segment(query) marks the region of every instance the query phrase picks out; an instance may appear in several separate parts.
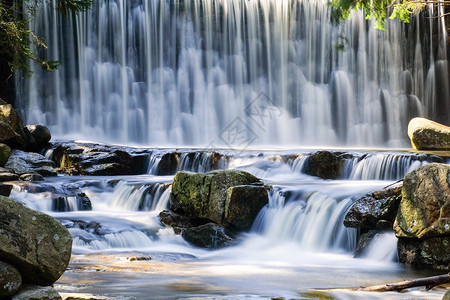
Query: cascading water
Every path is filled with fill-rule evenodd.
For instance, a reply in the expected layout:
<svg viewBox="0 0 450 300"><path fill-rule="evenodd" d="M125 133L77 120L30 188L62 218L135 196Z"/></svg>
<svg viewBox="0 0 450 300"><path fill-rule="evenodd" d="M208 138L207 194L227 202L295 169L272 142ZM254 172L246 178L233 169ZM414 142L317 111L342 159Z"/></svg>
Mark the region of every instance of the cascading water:
<svg viewBox="0 0 450 300"><path fill-rule="evenodd" d="M406 146L406 125L410 118L417 115L430 117L442 122L449 122L448 95L445 41L445 23L433 19L425 20L423 15L414 17L410 26L388 20L385 31L379 31L359 13L353 14L352 19L339 26L332 26L330 19L330 9L325 0L219 0L215 1L195 0L188 1L174 0L108 1L96 1L89 12L65 17L59 16L50 6L43 6L31 26L48 44L47 59L61 60L62 66L54 73L46 73L32 65L33 76L29 81L17 77L18 105L28 123L42 122L48 125L54 135L86 138L152 145L193 145L205 147L223 146L237 148L259 145L291 145ZM438 14L430 8L429 14Z"/></svg>

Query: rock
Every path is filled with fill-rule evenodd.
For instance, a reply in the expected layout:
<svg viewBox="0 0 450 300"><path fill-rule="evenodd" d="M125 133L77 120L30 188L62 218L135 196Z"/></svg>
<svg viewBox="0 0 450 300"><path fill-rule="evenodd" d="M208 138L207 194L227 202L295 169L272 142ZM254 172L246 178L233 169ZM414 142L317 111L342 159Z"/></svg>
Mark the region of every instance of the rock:
<svg viewBox="0 0 450 300"><path fill-rule="evenodd" d="M5 184L1 184L0 182L0 195L3 196L7 197L9 196L11 191L13 187L12 185Z"/></svg>
<svg viewBox="0 0 450 300"><path fill-rule="evenodd" d="M447 290L442 299L443 300L450 300L450 290Z"/></svg>
<svg viewBox="0 0 450 300"><path fill-rule="evenodd" d="M196 227L192 227L185 229L182 233L182 237L187 241L195 246L203 248L221 248L233 244L233 240L230 236L226 234L225 230L223 227L213 223L209 223Z"/></svg>
<svg viewBox="0 0 450 300"><path fill-rule="evenodd" d="M26 135L23 129L23 124L21 120L16 112L10 104L4 104L0 106L0 143L4 143L12 148L17 148L21 149L25 146L26 140Z"/></svg>
<svg viewBox="0 0 450 300"><path fill-rule="evenodd" d="M6 263L0 261L0 298L2 299L6 297L12 296L18 292L22 284L22 278L18 270L12 266Z"/></svg>
<svg viewBox="0 0 450 300"><path fill-rule="evenodd" d="M180 153L179 153L173 152L175 153L167 153L162 156L160 160L156 169L156 175L172 175L176 173L178 166L180 162Z"/></svg>
<svg viewBox="0 0 450 300"><path fill-rule="evenodd" d="M88 175L92 176L101 175L131 175L146 174L149 156L148 150L137 149L126 147L88 143L76 143L70 142L68 143L52 143L53 151L52 159L60 169L61 171L70 175Z"/></svg>
<svg viewBox="0 0 450 300"><path fill-rule="evenodd" d="M383 229L392 228L397 212L401 198L402 185L375 192L359 199L354 202L345 217L344 222L344 226L353 228L368 229Z"/></svg>
<svg viewBox="0 0 450 300"><path fill-rule="evenodd" d="M421 239L399 238L397 244L399 259L402 263L413 266L422 267L431 267L435 269L450 270L450 236L444 237L434 237L427 239Z"/></svg>
<svg viewBox="0 0 450 300"><path fill-rule="evenodd" d="M225 206L225 214L224 223L238 230L250 230L256 217L260 211L268 202L268 198L267 187L263 186L253 186L245 185L243 186L236 186L228 188Z"/></svg>
<svg viewBox="0 0 450 300"><path fill-rule="evenodd" d="M161 223L167 226L169 226L173 228L176 234L180 234L183 228L197 227L204 224L208 223L208 219L192 219L188 217L181 215L175 213L171 211L165 210L166 211L162 211L159 215Z"/></svg>
<svg viewBox="0 0 450 300"><path fill-rule="evenodd" d="M8 146L4 144L0 144L0 166L3 167L4 167L9 158L11 152L11 148Z"/></svg>
<svg viewBox="0 0 450 300"><path fill-rule="evenodd" d="M409 122L408 129L408 135L411 141L412 146L414 150L433 150L450 151L450 127L445 126L443 125L424 118L414 118Z"/></svg>
<svg viewBox="0 0 450 300"><path fill-rule="evenodd" d="M40 181L44 180L44 177L42 175L38 174L23 174L18 178L22 181Z"/></svg>
<svg viewBox="0 0 450 300"><path fill-rule="evenodd" d="M432 163L423 166L409 173L405 176L403 181L402 198L394 225L394 230L397 237L403 237L423 239L438 236L450 236L450 165Z"/></svg>
<svg viewBox="0 0 450 300"><path fill-rule="evenodd" d="M0 182L10 181L14 181L19 180L19 175L13 173L7 172L0 172Z"/></svg>
<svg viewBox="0 0 450 300"><path fill-rule="evenodd" d="M305 174L318 177L324 179L336 179L340 177L342 173L342 169L345 156L340 155L343 153L334 153L327 151L319 151L310 155L307 159L304 166L303 170Z"/></svg>
<svg viewBox="0 0 450 300"><path fill-rule="evenodd" d="M225 170L223 171L216 171L208 173L201 173L179 172L174 177L170 202L170 209L173 211L191 218L208 219L222 225L225 215L225 204L227 196L227 189L234 186L241 185L262 184L259 179L247 172L235 170Z"/></svg>
<svg viewBox="0 0 450 300"><path fill-rule="evenodd" d="M62 300L61 296L58 293L53 287L49 286L45 286L27 285L28 286L24 286L22 290L16 295L11 299L13 300Z"/></svg>
<svg viewBox="0 0 450 300"><path fill-rule="evenodd" d="M22 275L24 282L42 285L51 285L61 276L68 266L71 254L72 238L68 230L52 217L40 212L35 211L28 208L18 202L8 198L0 196L0 260L10 264L19 270Z"/></svg>
<svg viewBox="0 0 450 300"><path fill-rule="evenodd" d="M51 133L45 125L41 124L35 124L31 125L27 125L24 127L24 131L27 137L27 142L26 149L29 151L39 152L48 144L51 139Z"/></svg>
<svg viewBox="0 0 450 300"><path fill-rule="evenodd" d="M57 174L54 167L54 163L45 157L37 153L30 152L26 152L19 150L12 150L8 161L5 166L5 168L12 170L14 173L22 175L23 174L39 174L43 176L56 176Z"/></svg>

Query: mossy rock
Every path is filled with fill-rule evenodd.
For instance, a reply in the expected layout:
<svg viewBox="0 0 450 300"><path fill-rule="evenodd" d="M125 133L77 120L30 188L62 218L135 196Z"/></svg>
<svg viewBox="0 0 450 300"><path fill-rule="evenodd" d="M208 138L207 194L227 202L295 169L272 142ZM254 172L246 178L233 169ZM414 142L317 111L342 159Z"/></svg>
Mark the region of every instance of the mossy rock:
<svg viewBox="0 0 450 300"><path fill-rule="evenodd" d="M172 187L172 191L170 203L170 209L175 212L182 214L191 218L208 219L222 225L225 214L225 204L227 197L227 189L231 187L241 185L262 184L259 179L247 172L236 170L224 170L222 171L216 171L208 173L201 173L179 172L175 175Z"/></svg>
<svg viewBox="0 0 450 300"><path fill-rule="evenodd" d="M406 175L403 182L402 197L394 225L394 230L397 237L415 238L422 239L438 236L450 236L450 165L432 163L421 167L411 172Z"/></svg>

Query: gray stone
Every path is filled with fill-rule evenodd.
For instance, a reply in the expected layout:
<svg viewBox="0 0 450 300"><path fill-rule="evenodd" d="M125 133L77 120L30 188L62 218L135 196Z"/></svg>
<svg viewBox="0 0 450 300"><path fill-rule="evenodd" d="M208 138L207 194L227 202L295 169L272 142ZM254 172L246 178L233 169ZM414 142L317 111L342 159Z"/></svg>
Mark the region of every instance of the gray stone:
<svg viewBox="0 0 450 300"><path fill-rule="evenodd" d="M407 265L419 267L430 267L435 269L450 270L450 237L434 237L427 239L421 239L399 238L397 244L399 259L401 262Z"/></svg>
<svg viewBox="0 0 450 300"><path fill-rule="evenodd" d="M19 290L22 284L22 278L18 270L12 266L4 262L0 261L0 298L8 297L16 294Z"/></svg>
<svg viewBox="0 0 450 300"><path fill-rule="evenodd" d="M19 150L12 150L8 161L5 166L5 168L12 170L14 173L22 175L23 174L39 174L43 176L56 176L55 165L52 161L41 155L37 153L30 152L26 152Z"/></svg>
<svg viewBox="0 0 450 300"><path fill-rule="evenodd" d="M191 227L186 229L182 231L182 237L187 241L195 246L203 248L211 248L209 249L221 248L227 246L232 245L233 239L228 235L223 227L213 223L209 223L196 227Z"/></svg>
<svg viewBox="0 0 450 300"><path fill-rule="evenodd" d="M62 298L54 288L50 286L44 286L28 285L23 287L19 293L12 298L12 300L62 300Z"/></svg>
<svg viewBox="0 0 450 300"><path fill-rule="evenodd" d="M357 200L353 203L344 220L344 225L347 227L365 229L373 229L378 228L380 229L388 227L392 228L397 212L401 198L401 195L402 185L386 189L372 193Z"/></svg>
<svg viewBox="0 0 450 300"><path fill-rule="evenodd" d="M71 254L72 238L68 230L52 217L43 213L29 209L20 203L6 197L0 196L0 260L9 263L19 270L22 275L24 282L42 285L51 285L61 276L68 266Z"/></svg>

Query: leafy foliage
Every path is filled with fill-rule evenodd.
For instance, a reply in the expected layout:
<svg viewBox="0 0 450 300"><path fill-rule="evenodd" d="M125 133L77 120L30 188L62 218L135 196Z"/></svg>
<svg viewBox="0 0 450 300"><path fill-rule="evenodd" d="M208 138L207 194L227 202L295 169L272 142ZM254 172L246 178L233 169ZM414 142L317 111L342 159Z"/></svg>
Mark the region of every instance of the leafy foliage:
<svg viewBox="0 0 450 300"><path fill-rule="evenodd" d="M33 31L28 28L28 24L37 12L41 3L46 2L53 6L63 15L73 12L87 11L94 0L23 0L20 6L10 1L0 1L0 56L6 59L10 68L11 75L15 70L21 70L26 78L32 75L29 66L29 60L39 63L44 70L53 71L58 67L60 61L51 61L39 58L38 55L31 50L30 45L34 45L36 49L47 49L46 45Z"/></svg>
<svg viewBox="0 0 450 300"><path fill-rule="evenodd" d="M397 2L394 0L332 0L328 3L333 7L332 17L338 21L348 19L352 10L362 10L366 13L366 18L375 20L375 28L382 30L385 30L385 22L388 11L392 10L390 17L392 19L398 18L405 23L409 23L410 14L418 12L424 8L428 2L425 0L400 0ZM443 1L443 3L447 2L448 1Z"/></svg>

